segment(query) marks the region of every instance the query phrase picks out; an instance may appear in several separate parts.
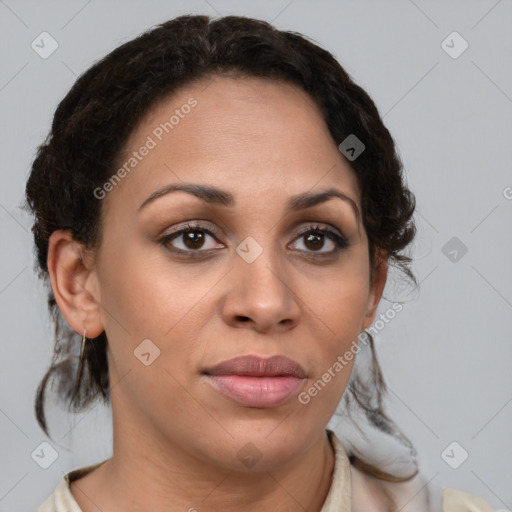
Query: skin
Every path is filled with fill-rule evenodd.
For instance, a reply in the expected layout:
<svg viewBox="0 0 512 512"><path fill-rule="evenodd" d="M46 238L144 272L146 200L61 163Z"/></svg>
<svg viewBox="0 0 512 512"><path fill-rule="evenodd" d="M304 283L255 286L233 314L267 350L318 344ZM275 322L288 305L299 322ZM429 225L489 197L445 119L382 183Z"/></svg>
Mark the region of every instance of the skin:
<svg viewBox="0 0 512 512"><path fill-rule="evenodd" d="M360 192L352 169L332 138L316 104L303 91L291 85L258 78L217 77L190 85L155 105L131 135L124 157L142 146L154 129L193 96L198 103L102 201L102 242L98 252L86 251L65 229L52 233L48 260L51 282L59 307L72 328L92 339L106 330L112 401L114 438L112 459L70 485L72 494L84 512L101 510L204 511L320 511L328 492L335 459L324 430L348 385L353 359L305 406L295 396L315 383L373 320L387 278L387 258L379 258L374 283L370 283L368 241L361 221L348 202L335 197L306 210L291 212L285 208L289 197L305 192L318 192L333 187L353 199L361 213ZM281 353L303 366L308 377L294 397L275 408L241 407L216 391L201 373L202 369L239 355L267 357ZM153 192L168 184L186 182L215 186L233 194L235 206L210 204L182 191L170 193L137 210ZM163 246L158 239L194 219L206 229L218 229L218 238L203 232L205 243L187 244L182 235ZM337 245L326 236L310 243L300 230L318 224L320 228L339 230L348 240L348 246L333 253ZM143 339L150 339L160 349L160 355L147 367L133 353ZM250 235L264 250L252 263L246 262L235 250ZM242 464L236 453L251 442L262 456L250 469ZM173 246L189 252L181 256L170 251ZM189 254L204 251L196 260Z"/></svg>

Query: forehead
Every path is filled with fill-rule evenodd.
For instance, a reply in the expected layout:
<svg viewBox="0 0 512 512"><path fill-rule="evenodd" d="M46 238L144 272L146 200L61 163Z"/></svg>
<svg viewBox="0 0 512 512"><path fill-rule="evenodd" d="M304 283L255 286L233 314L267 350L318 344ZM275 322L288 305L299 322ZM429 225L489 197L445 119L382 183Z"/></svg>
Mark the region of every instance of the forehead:
<svg viewBox="0 0 512 512"><path fill-rule="evenodd" d="M130 136L114 170L124 169L123 178L106 197L106 203L126 200L138 206L155 190L171 183L191 182L215 185L231 191L240 203L264 197L270 200L336 186L349 195L359 204L359 192L356 177L331 135L317 105L305 91L286 82L252 77L246 78L212 77L184 87L156 104L145 116Z"/></svg>

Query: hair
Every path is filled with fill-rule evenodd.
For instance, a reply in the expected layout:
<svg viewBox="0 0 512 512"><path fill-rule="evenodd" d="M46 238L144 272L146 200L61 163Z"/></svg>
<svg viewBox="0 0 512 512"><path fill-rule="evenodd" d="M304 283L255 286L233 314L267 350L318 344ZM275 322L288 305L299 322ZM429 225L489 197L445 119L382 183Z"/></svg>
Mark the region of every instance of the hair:
<svg viewBox="0 0 512 512"><path fill-rule="evenodd" d="M48 307L55 326L55 342L52 361L37 389L35 401L36 419L49 437L44 408L46 388L51 378L58 382L57 397L75 412L85 409L98 399L110 404L106 332L85 344L83 359L84 372L77 356L81 337L71 329L61 314L49 282L47 260L50 235L56 230L69 229L76 241L93 250L101 246L101 200L92 192L112 177L129 138L145 115L162 100L187 85L216 76L260 77L296 85L313 99L319 108L334 141L339 145L349 134L355 134L365 145L364 151L350 163L361 191L362 221L367 234L371 281L377 261L377 251L384 251L388 262L400 269L416 284L416 279L409 267L412 259L401 251L413 240L416 230L413 218L415 198L404 183L403 166L395 148L394 140L383 123L372 99L347 73L333 55L299 33L279 30L264 21L238 16L228 16L215 19L202 15L184 15L158 25L116 48L81 75L57 107L49 134L37 148L26 187L26 207L35 218L32 229L36 251L36 270L48 289ZM382 399L386 389L370 336L371 362L364 372L353 371L343 399L347 407L356 405L362 414L361 418L376 429L396 439L415 457L414 448L384 412ZM403 478L384 471L371 463L369 453L360 453L354 448L350 461L367 473L384 480L401 481L410 479L418 472Z"/></svg>

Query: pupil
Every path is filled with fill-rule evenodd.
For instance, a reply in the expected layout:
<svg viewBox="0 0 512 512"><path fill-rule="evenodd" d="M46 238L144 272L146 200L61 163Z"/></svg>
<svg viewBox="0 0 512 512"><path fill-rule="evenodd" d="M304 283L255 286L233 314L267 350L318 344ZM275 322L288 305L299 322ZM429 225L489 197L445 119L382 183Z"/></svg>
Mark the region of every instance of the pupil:
<svg viewBox="0 0 512 512"><path fill-rule="evenodd" d="M198 231L190 231L185 234L185 244L190 247L189 248L196 248L201 247L202 243L204 240L202 233ZM189 241L192 245L192 247L191 247L188 244Z"/></svg>
<svg viewBox="0 0 512 512"><path fill-rule="evenodd" d="M320 234L310 234L307 236L306 245L308 248L312 248L307 245L311 242L311 239L316 239L317 243L320 241L320 237L324 236ZM313 241L313 249L317 248L319 247L315 247L315 243Z"/></svg>

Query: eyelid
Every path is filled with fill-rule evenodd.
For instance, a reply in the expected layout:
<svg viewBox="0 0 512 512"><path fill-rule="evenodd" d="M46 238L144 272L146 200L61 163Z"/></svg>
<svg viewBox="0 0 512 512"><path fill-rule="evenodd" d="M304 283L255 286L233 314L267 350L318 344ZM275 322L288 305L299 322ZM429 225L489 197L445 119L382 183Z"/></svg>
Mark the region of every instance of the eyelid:
<svg viewBox="0 0 512 512"><path fill-rule="evenodd" d="M172 227L170 231L164 233L158 238L168 238L172 235L183 231L190 230L201 230L215 237L219 238L222 236L221 232L215 225L208 223L206 225L199 223L208 221L196 220L192 220L190 221L186 221L177 225Z"/></svg>
<svg viewBox="0 0 512 512"><path fill-rule="evenodd" d="M168 237L173 234L189 229L191 230L195 229L199 229L209 233L213 236L220 238L222 236L220 230L213 224L207 224L207 227L199 222L209 222L198 219L196 220L186 221L175 226L168 232L160 236L163 237ZM304 234L315 230L328 231L346 240L348 239L343 232L335 226L328 223L315 221L308 221L311 223L300 230L295 234L295 237L292 241Z"/></svg>
<svg viewBox="0 0 512 512"><path fill-rule="evenodd" d="M172 227L170 232L165 234L171 234L186 228L192 228L209 230L219 236L221 236L221 231L216 225L205 219L196 219L192 220L189 220ZM301 224L307 223L311 223L298 232L302 234L310 229L317 227L319 229L325 229L321 226L317 226L320 224L326 226L340 236L345 236L343 231L335 225L329 223L311 219L311 220L302 222ZM204 224L200 223L205 222L208 227L204 227Z"/></svg>
<svg viewBox="0 0 512 512"><path fill-rule="evenodd" d="M318 232L330 239L336 246L335 250L325 251L304 251L318 257L323 257L335 255L350 245L349 240L338 228L327 223L313 221L309 221L310 224L299 230L291 241L287 246L299 239L303 236L308 233ZM217 249L189 250L189 251L173 247L169 249L168 244L175 236L178 237L183 233L187 231L202 231L208 234L218 241L221 236L220 231L217 227L209 224L210 228L206 227L200 223L200 220L191 220L173 227L171 231L160 237L159 243L173 252L193 255L210 252ZM221 242L222 245L226 245Z"/></svg>
<svg viewBox="0 0 512 512"><path fill-rule="evenodd" d="M300 237L302 235L311 231L319 230L320 231L327 231L332 233L342 238L347 239L343 232L334 226L327 223L311 221L314 223L307 226L302 229L297 233L296 237ZM326 226L328 227L322 227L322 225Z"/></svg>
<svg viewBox="0 0 512 512"><path fill-rule="evenodd" d="M318 224L323 224L326 226L330 226L330 224L318 222L314 224L311 224L298 232L292 242L299 239L306 234L318 232L330 239L336 246L334 250L328 251L307 251L305 252L311 254L318 258L336 255L341 251L347 248L351 245L350 238L346 237L340 230L336 228L332 229L328 227L323 227Z"/></svg>

